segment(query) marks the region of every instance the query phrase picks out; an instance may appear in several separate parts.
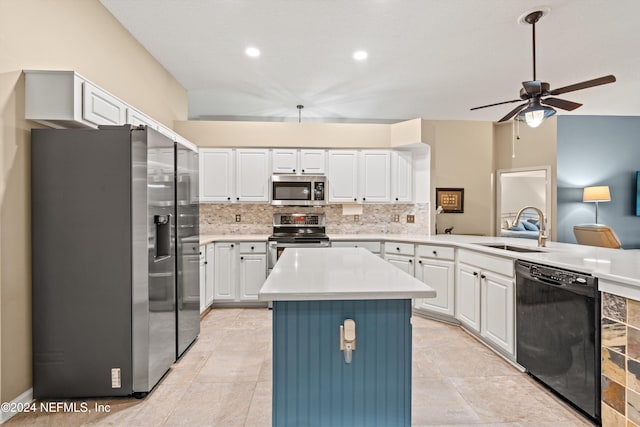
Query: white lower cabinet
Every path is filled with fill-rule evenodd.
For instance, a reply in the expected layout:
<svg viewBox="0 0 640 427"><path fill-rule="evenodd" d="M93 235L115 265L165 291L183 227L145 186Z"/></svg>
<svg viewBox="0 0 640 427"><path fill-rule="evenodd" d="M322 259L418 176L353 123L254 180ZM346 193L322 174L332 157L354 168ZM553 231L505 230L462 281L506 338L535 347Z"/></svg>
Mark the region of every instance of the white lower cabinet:
<svg viewBox="0 0 640 427"><path fill-rule="evenodd" d="M382 248L381 242L377 241L331 241L331 247L361 248L367 249L369 251L375 254L375 255L382 256L381 251L381 246Z"/></svg>
<svg viewBox="0 0 640 427"><path fill-rule="evenodd" d="M510 354L514 354L514 283L512 279L508 279L486 271L483 278L481 275L481 335Z"/></svg>
<svg viewBox="0 0 640 427"><path fill-rule="evenodd" d="M213 301L214 285L214 244L210 243L210 244L200 246L200 312L202 313L206 308L210 306Z"/></svg>
<svg viewBox="0 0 640 427"><path fill-rule="evenodd" d="M414 261L415 249L414 244L401 242L384 242L384 249L385 259L390 263L401 269L414 277Z"/></svg>
<svg viewBox="0 0 640 427"><path fill-rule="evenodd" d="M470 329L480 334L486 342L511 357L515 354L514 308L515 304L514 289L514 275L513 260L470 251L460 250L458 260L455 311L456 318Z"/></svg>
<svg viewBox="0 0 640 427"><path fill-rule="evenodd" d="M418 258L415 268L415 277L435 289L437 294L435 298L423 298L415 299L415 308L438 313L450 316L454 316L454 269L455 263L451 261L445 261L426 258Z"/></svg>
<svg viewBox="0 0 640 427"><path fill-rule="evenodd" d="M230 302L257 301L259 291L266 279L267 266L266 255L266 242L225 243L215 243L215 283L214 302Z"/></svg>
<svg viewBox="0 0 640 427"><path fill-rule="evenodd" d="M258 293L266 278L266 253L260 254L241 254L240 259L240 300L258 300Z"/></svg>
<svg viewBox="0 0 640 427"><path fill-rule="evenodd" d="M474 267L463 264L459 264L457 271L457 280L455 304L455 317L462 323L469 328L477 332L480 332L480 283L479 272Z"/></svg>
<svg viewBox="0 0 640 427"><path fill-rule="evenodd" d="M234 243L220 242L222 243L215 243L214 294L214 301L233 301L237 299L237 295L238 245Z"/></svg>
<svg viewBox="0 0 640 427"><path fill-rule="evenodd" d="M205 247L200 245L199 278L199 284L200 306L200 314L207 308L205 292L206 280L207 277L206 272L206 260Z"/></svg>

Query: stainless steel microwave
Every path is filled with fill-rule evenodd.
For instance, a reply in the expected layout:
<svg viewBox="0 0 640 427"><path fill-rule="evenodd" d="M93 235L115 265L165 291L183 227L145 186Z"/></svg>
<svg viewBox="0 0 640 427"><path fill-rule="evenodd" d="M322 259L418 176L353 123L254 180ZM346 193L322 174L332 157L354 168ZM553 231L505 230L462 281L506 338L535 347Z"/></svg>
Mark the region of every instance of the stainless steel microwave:
<svg viewBox="0 0 640 427"><path fill-rule="evenodd" d="M327 204L326 177L322 175L308 175L304 176L298 175L273 175L271 180L272 184L271 193L271 204L281 206L318 206Z"/></svg>

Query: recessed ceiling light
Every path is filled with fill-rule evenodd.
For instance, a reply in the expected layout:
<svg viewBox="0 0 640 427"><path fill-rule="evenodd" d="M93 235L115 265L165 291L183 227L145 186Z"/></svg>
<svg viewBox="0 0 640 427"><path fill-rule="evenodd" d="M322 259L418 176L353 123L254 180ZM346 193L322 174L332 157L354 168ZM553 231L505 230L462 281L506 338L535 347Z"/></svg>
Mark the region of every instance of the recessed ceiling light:
<svg viewBox="0 0 640 427"><path fill-rule="evenodd" d="M250 57L259 57L260 55L260 50L254 47L249 47L245 49L245 51L246 55Z"/></svg>
<svg viewBox="0 0 640 427"><path fill-rule="evenodd" d="M355 52L354 51L353 58L358 61L362 61L366 59L368 57L368 53L366 51L362 50L359 50Z"/></svg>

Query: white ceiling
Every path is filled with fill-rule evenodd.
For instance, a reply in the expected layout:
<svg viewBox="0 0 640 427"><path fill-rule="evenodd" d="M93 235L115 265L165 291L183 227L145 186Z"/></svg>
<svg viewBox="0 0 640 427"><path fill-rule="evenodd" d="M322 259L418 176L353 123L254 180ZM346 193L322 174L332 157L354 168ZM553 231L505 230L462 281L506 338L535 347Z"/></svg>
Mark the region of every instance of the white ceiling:
<svg viewBox="0 0 640 427"><path fill-rule="evenodd" d="M537 77L555 88L614 73L618 82L559 96L585 105L569 114L592 115L640 115L640 0L546 0L546 4L528 0L99 0L188 91L190 119L298 120L297 104L303 104L302 121L396 121L413 118L469 120L498 120L518 104L511 104L470 112L471 107L518 98L521 81L532 80L531 26L518 23L518 16L544 5L552 10L537 25ZM370 57L361 64L351 59L354 50L365 49ZM244 49L251 44L263 52L258 59L245 56Z"/></svg>

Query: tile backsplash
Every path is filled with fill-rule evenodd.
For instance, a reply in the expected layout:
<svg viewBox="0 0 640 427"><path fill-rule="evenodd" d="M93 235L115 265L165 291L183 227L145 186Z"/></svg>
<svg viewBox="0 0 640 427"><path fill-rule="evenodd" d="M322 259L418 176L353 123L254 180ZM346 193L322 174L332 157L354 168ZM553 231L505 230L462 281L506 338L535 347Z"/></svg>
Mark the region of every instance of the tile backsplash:
<svg viewBox="0 0 640 427"><path fill-rule="evenodd" d="M315 213L322 212L326 214L326 229L328 234L401 233L424 235L429 234L429 208L427 204L362 204L362 212L354 222L354 215L343 215L343 205L329 205L322 207L311 208L303 207L277 207L266 204L246 204L242 203L232 204L204 204L200 204L200 234L272 234L272 218L274 213ZM407 223L407 215L414 215L414 223ZM241 222L236 222L236 215L240 215ZM399 222L394 222L395 216L399 217Z"/></svg>

